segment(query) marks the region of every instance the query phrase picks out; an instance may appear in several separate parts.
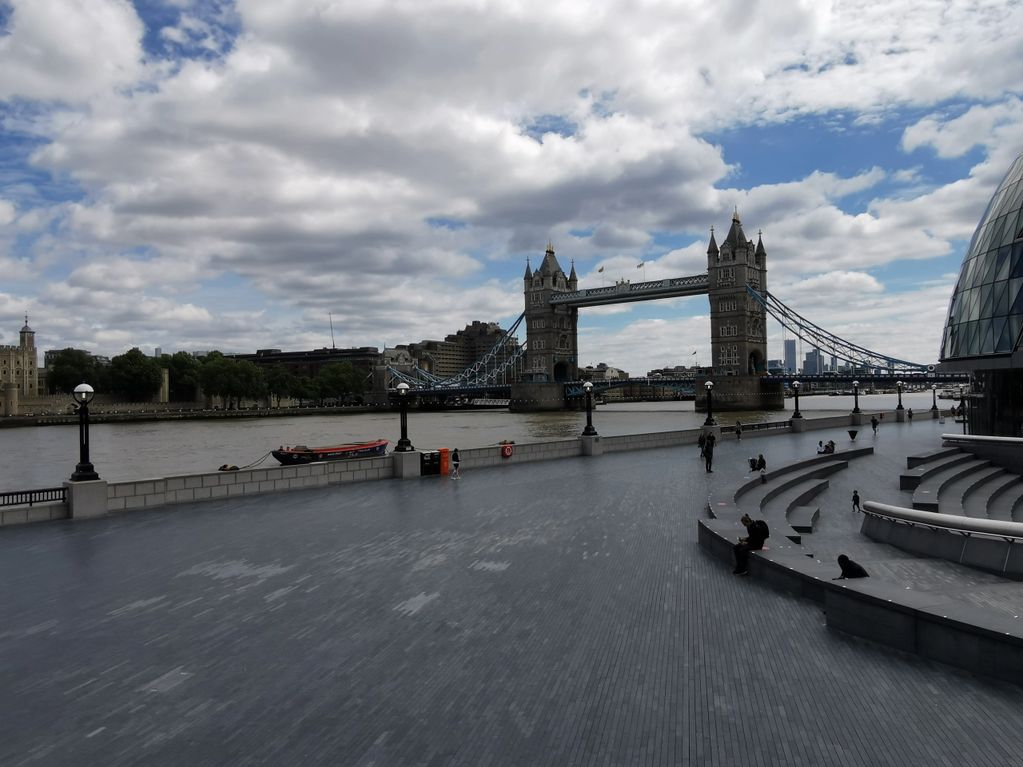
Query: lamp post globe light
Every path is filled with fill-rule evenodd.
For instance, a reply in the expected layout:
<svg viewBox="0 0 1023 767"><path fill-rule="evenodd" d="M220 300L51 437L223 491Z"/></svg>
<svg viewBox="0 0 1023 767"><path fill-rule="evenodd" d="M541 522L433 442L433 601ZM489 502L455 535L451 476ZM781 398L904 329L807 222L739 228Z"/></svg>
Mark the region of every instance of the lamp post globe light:
<svg viewBox="0 0 1023 767"><path fill-rule="evenodd" d="M716 423L713 417L713 406L712 391L714 386L713 382L708 380L704 384L707 394L707 410L708 414L703 426L715 426Z"/></svg>
<svg viewBox="0 0 1023 767"><path fill-rule="evenodd" d="M802 418L799 408L799 391L802 384L798 381L793 381L792 386L794 394L795 408L792 418L794 419L798 419Z"/></svg>
<svg viewBox="0 0 1023 767"><path fill-rule="evenodd" d="M901 380L896 383L897 387L898 397L898 402L896 410L905 410L902 401L902 396L904 383Z"/></svg>
<svg viewBox="0 0 1023 767"><path fill-rule="evenodd" d="M73 482L98 480L99 476L89 458L89 436L88 432L89 422L88 406L94 396L94 389L85 382L75 387L72 394L79 417L79 445L80 449L79 462L70 478Z"/></svg>
<svg viewBox="0 0 1023 767"><path fill-rule="evenodd" d="M937 385L932 383L932 406L931 411L937 411L938 409L936 402L936 397Z"/></svg>
<svg viewBox="0 0 1023 767"><path fill-rule="evenodd" d="M402 382L398 384L396 388L400 414L400 438L393 452L407 452L415 450L408 437L407 428L407 412L409 396L408 393L410 388L407 383Z"/></svg>
<svg viewBox="0 0 1023 767"><path fill-rule="evenodd" d="M859 384L858 380L853 380L854 394L854 407L851 413L857 414L861 412L858 404Z"/></svg>
<svg viewBox="0 0 1023 767"><path fill-rule="evenodd" d="M593 385L591 381L587 381L583 384L586 400L586 425L582 433L585 436L597 436L597 433L592 423L592 393Z"/></svg>

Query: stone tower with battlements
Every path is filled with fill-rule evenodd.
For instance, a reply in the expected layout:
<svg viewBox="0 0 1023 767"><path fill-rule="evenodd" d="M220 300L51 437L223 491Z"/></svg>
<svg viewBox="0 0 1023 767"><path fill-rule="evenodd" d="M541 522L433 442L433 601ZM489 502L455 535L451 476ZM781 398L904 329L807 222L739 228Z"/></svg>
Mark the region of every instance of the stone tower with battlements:
<svg viewBox="0 0 1023 767"><path fill-rule="evenodd" d="M17 415L19 399L38 397L38 358L35 343L35 332L29 327L27 315L24 326L20 329L18 346L8 345L0 345L0 415Z"/></svg>
<svg viewBox="0 0 1023 767"><path fill-rule="evenodd" d="M746 284L758 290L767 290L766 252L760 234L756 244L746 239L737 211L733 215L729 233L718 248L712 230L708 251L708 296L710 304L712 359L713 376L756 376L766 374L767 349L766 334L766 309L747 293Z"/></svg>
<svg viewBox="0 0 1023 767"><path fill-rule="evenodd" d="M569 276L565 274L557 261L553 246L549 243L542 262L534 272L527 263L523 281L527 343L526 362L523 373L525 381L537 383L558 383L576 380L578 375L577 330L578 308L550 305L550 299L553 293L576 291L579 287L573 263Z"/></svg>

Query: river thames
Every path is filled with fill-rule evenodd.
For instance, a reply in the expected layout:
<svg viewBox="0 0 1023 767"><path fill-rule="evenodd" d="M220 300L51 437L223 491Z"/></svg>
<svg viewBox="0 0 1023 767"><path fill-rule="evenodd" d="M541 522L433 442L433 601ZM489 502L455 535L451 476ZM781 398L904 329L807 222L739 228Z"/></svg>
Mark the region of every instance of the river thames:
<svg viewBox="0 0 1023 767"><path fill-rule="evenodd" d="M242 466L255 462L279 445L329 445L384 437L394 445L400 435L397 412L335 415L216 420L167 421L92 425L90 429L90 457L102 479L116 481L213 471L224 463ZM584 412L513 413L503 410L420 412L409 412L409 437L417 449L482 447L507 440L523 443L576 437L585 425ZM70 475L78 459L77 425L0 429L0 450L5 457L0 472L0 490L7 491L57 486ZM693 402L610 403L596 408L593 419L599 435L610 436L690 429L701 425L707 415L695 412ZM809 417L849 413L853 397L801 396L800 407ZM787 410L715 414L719 425L732 425L737 418L744 423L784 420L791 416L792 399L788 399ZM862 410L894 410L896 394L860 395L859 403ZM904 393L903 404L924 416L933 401L929 392ZM272 457L266 457L260 466L277 466ZM954 402L938 403L947 408Z"/></svg>

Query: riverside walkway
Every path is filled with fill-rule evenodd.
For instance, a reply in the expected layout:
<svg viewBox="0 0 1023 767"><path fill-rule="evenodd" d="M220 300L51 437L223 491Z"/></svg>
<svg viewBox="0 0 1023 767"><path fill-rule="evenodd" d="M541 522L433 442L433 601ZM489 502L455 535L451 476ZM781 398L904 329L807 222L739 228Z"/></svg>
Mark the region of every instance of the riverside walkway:
<svg viewBox="0 0 1023 767"><path fill-rule="evenodd" d="M749 455L764 452L770 467L812 453L818 439L850 442L842 429L719 441L713 474L706 473L694 446L463 471L461 479L390 480L174 507L88 521L43 523L0 530L0 765L31 765L646 765L987 765L1013 762L1023 750L1023 688L962 672L828 630L818 606L732 573L697 545L697 522L712 491L741 482ZM935 445L945 426L919 417L913 424L883 423L877 437L862 429L855 444L876 446L819 498L829 557L847 533L850 555L862 561L858 516L848 512L851 482L866 500L882 500L910 454Z"/></svg>

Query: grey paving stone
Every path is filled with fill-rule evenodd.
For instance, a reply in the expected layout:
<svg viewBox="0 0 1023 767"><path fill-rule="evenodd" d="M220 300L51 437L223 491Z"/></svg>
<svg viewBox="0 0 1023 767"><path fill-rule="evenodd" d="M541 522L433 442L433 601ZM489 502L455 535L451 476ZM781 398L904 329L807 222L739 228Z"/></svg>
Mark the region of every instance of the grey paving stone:
<svg viewBox="0 0 1023 767"><path fill-rule="evenodd" d="M713 475L704 472L695 447L466 471L462 480L384 481L247 499L218 501L89 522L65 522L0 530L0 765L532 765L812 765L996 764L1012 762L1023 747L1020 687L992 682L829 631L818 607L730 573L696 545L697 524L712 489L742 480L750 439L719 444ZM858 538L859 517L847 510L854 485L866 501L898 497L897 478L906 456L926 448L940 431L920 421L882 429L875 458L835 475L822 501L815 543L852 552L876 550ZM812 452L818 439L849 438L837 430L756 439L770 466ZM1020 603L1015 594L981 575L972 584L948 571L949 583L1007 609ZM915 559L894 552L877 560L913 576Z"/></svg>

